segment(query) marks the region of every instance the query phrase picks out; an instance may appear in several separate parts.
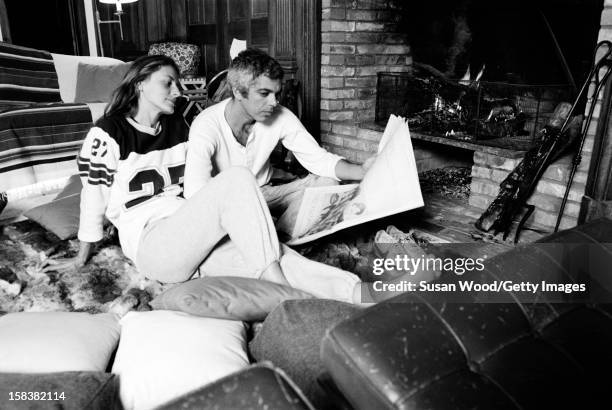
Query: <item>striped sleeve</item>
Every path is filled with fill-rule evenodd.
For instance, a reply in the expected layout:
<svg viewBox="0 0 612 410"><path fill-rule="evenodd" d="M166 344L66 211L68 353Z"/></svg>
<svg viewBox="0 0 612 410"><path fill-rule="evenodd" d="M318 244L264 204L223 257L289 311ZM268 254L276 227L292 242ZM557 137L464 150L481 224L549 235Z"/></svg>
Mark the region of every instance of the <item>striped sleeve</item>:
<svg viewBox="0 0 612 410"><path fill-rule="evenodd" d="M81 149L77 157L78 168L83 187L81 195L80 212L79 239L86 242L96 242L102 239L104 217L109 200L111 187L113 183L117 168L117 163L119 156L119 148L116 142L104 131L97 127L93 127L86 136Z"/></svg>

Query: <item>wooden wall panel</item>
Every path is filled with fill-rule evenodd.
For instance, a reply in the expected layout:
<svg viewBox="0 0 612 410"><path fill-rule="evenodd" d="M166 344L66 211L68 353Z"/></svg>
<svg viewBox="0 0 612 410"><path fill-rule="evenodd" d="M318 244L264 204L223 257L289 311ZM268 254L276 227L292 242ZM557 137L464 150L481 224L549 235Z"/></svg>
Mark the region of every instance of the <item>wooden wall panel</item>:
<svg viewBox="0 0 612 410"><path fill-rule="evenodd" d="M302 0L297 2L297 7L295 15L295 32L296 64L298 68L297 78L300 82L302 93L302 122L307 129L316 139L320 140L319 132L320 126L320 80L321 58L321 42L320 38L321 32L320 22L321 16L321 0Z"/></svg>
<svg viewBox="0 0 612 410"><path fill-rule="evenodd" d="M168 19L167 12L163 0L141 0L145 5L146 32L147 36L147 41L149 44L167 39L167 35L168 29L167 25Z"/></svg>
<svg viewBox="0 0 612 410"><path fill-rule="evenodd" d="M170 39L178 41L182 41L186 40L187 36L187 25L186 23L187 19L185 1L168 1L167 3L168 11L171 15L171 25L167 34Z"/></svg>
<svg viewBox="0 0 612 410"><path fill-rule="evenodd" d="M209 79L220 71L227 68L230 62L229 50L231 43L234 38L247 41L247 46L254 46L267 51L269 47L268 20L269 0L186 0L187 41L200 46L204 57L201 66L201 70ZM212 53L212 46L216 47L216 52Z"/></svg>

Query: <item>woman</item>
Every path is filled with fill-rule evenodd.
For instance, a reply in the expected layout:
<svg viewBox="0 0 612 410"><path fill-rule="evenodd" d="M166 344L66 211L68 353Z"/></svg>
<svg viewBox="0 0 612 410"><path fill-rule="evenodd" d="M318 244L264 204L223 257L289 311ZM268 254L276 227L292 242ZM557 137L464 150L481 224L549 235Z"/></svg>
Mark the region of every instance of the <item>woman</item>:
<svg viewBox="0 0 612 410"><path fill-rule="evenodd" d="M182 196L188 130L181 113L174 109L180 96L178 68L173 60L164 56L146 56L135 60L119 86L113 94L104 116L89 130L77 159L80 177L83 183L79 232L80 248L77 257L57 260L49 259L44 270L78 269L87 262L94 243L102 239L105 215L117 228L123 251L147 277L164 282L180 282L189 279L202 264L205 274L247 276L295 286L319 296L351 301L360 299L359 280L350 273L308 260L285 248L281 266L282 253L270 214L252 173L246 168L231 168L215 177L188 200ZM291 277L286 279L283 269L287 269ZM228 236L229 240L218 246L221 240Z"/></svg>
<svg viewBox="0 0 612 410"><path fill-rule="evenodd" d="M83 184L79 233L80 249L76 257L62 260L49 260L47 270L62 270L81 267L87 262L94 243L102 239L104 215L118 228L121 245L124 252L147 277L165 282L176 282L188 278L222 238L228 234L260 277L277 282L286 283L279 265L279 245L269 213L249 170L237 168L227 172L188 201L181 197L188 130L181 113L175 110L177 99L181 97L178 69L173 60L164 56L145 56L136 60L114 93L104 115L88 133L77 159L79 171Z"/></svg>

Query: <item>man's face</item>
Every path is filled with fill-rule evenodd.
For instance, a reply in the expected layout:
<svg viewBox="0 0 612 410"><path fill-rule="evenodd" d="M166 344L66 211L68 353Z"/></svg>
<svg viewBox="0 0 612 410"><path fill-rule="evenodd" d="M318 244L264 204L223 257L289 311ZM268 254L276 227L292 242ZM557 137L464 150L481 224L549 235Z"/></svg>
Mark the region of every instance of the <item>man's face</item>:
<svg viewBox="0 0 612 410"><path fill-rule="evenodd" d="M273 115L274 111L278 104L277 97L281 89L281 80L273 80L264 75L259 75L249 88L246 98L236 91L235 96L242 105L246 113L254 120L260 122L264 122Z"/></svg>

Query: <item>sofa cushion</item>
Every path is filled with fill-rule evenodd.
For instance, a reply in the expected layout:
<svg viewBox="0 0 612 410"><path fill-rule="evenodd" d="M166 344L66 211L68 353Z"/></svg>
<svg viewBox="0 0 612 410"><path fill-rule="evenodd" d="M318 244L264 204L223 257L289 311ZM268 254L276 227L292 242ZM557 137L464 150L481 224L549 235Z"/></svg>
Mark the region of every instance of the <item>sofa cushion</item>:
<svg viewBox="0 0 612 410"><path fill-rule="evenodd" d="M4 42L0 42L0 105L19 103L61 102L58 80L51 54L45 51L19 46Z"/></svg>
<svg viewBox="0 0 612 410"><path fill-rule="evenodd" d="M310 299L312 295L297 289L267 281L240 277L205 277L188 281L172 287L157 297L151 304L154 309L177 310L199 316L246 321L263 321L270 311L283 301L293 299Z"/></svg>
<svg viewBox="0 0 612 410"><path fill-rule="evenodd" d="M40 373L74 371L104 371L119 339L119 324L116 316L111 314L100 314L92 315L87 313L67 312L22 313L10 313L0 317L0 372Z"/></svg>
<svg viewBox="0 0 612 410"><path fill-rule="evenodd" d="M3 410L37 409L49 409L80 410L84 409L95 410L120 410L118 378L113 374L101 372L61 372L59 373L27 374L19 373L0 373L0 402ZM8 400L12 396L21 398L24 393L26 398L31 394L34 399L36 394L45 400Z"/></svg>
<svg viewBox="0 0 612 410"><path fill-rule="evenodd" d="M179 312L161 311L130 312L121 320L122 334L112 371L120 376L121 392L121 400L126 409L148 409L164 403L246 367L249 363L246 351L246 334L243 322L198 317Z"/></svg>

